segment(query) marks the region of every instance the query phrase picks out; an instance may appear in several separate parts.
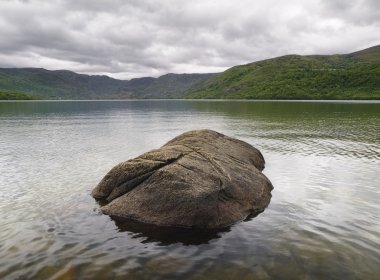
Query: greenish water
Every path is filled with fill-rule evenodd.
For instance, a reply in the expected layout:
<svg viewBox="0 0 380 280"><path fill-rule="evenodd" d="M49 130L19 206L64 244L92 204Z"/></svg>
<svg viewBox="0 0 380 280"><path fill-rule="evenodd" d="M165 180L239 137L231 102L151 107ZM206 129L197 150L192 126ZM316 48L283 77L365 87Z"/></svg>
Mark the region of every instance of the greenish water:
<svg viewBox="0 0 380 280"><path fill-rule="evenodd" d="M301 102L243 101L161 101L60 101L0 102L0 279L56 279L63 275L67 279L379 279L380 272L380 102ZM112 166L161 145L186 130L209 128L246 141L261 150L267 162L264 172L274 184L273 196L269 207L257 217L237 224L223 231L206 234L183 232L175 234L157 229L145 230L132 224L119 224L99 212L99 206L90 196L91 190Z"/></svg>

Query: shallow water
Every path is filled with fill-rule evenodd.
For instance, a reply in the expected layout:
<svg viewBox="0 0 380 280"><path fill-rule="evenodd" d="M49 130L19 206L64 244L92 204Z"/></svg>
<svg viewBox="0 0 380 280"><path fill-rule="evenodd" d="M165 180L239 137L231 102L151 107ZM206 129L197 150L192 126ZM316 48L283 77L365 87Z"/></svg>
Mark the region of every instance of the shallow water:
<svg viewBox="0 0 380 280"><path fill-rule="evenodd" d="M67 279L296 279L379 279L380 275L380 150L380 102L289 102L239 101L162 101L104 101L0 102L0 279L56 279L61 276ZM258 216L219 232L204 235L200 233L179 233L175 235L153 229L141 232L139 227L117 223L99 212L99 205L89 196L92 189L111 167L120 162L162 145L171 138L185 131L200 128L209 128L248 142L261 150L267 162L264 172L274 184L270 206Z"/></svg>

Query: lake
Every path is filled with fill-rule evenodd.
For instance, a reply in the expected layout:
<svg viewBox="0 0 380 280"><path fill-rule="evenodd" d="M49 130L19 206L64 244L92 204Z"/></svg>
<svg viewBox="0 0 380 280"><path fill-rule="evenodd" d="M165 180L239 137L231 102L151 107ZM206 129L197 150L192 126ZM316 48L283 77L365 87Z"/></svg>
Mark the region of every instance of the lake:
<svg viewBox="0 0 380 280"><path fill-rule="evenodd" d="M144 100L140 101L56 101L0 102L0 279L6 279L380 279L380 102L357 102L213 101ZM90 196L90 192L108 171L116 164L162 145L185 130L208 128L245 141L260 149L266 159L266 167L263 172L273 183L272 199L268 208L258 216L218 232L207 233L187 232L170 233L159 229L147 230L136 225L116 222L101 214L97 202Z"/></svg>

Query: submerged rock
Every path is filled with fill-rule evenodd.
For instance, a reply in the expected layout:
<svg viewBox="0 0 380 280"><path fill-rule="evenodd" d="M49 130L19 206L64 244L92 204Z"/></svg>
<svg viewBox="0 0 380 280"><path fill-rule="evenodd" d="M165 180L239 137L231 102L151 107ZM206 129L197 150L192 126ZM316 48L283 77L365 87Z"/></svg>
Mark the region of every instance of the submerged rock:
<svg viewBox="0 0 380 280"><path fill-rule="evenodd" d="M222 228L244 219L249 215L262 211L270 203L272 184L261 172L264 168L265 161L259 150L244 142L210 130L197 130L184 133L173 139L160 148L146 153L138 157L119 164L112 168L92 192L92 196L108 203L101 208L102 212L117 218L124 218L161 226L207 228Z"/></svg>

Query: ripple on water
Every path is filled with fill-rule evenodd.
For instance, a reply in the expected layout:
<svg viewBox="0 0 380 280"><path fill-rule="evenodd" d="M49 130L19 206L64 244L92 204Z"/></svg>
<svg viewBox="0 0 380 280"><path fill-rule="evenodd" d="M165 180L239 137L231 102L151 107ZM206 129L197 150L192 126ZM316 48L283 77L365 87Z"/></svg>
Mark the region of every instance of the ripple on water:
<svg viewBox="0 0 380 280"><path fill-rule="evenodd" d="M0 108L0 278L11 279L33 278L38 279L60 278L77 279L231 279L293 279L297 278L326 279L377 279L380 274L379 251L380 229L380 196L378 183L380 148L379 129L379 105L320 103L206 102L154 101L140 102L115 102L19 103ZM272 201L267 209L257 217L200 239L188 234L185 239L165 233L151 236L134 227L125 228L99 212L99 207L89 194L91 190L107 171L117 163L159 146L183 131L196 128L211 128L251 143L262 151L266 160L265 174L270 178L274 186Z"/></svg>

